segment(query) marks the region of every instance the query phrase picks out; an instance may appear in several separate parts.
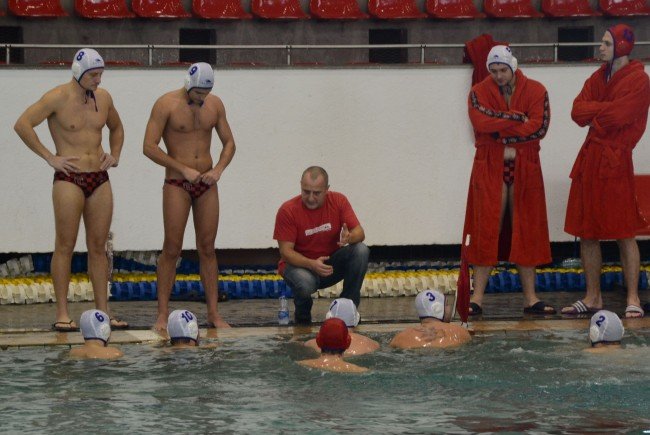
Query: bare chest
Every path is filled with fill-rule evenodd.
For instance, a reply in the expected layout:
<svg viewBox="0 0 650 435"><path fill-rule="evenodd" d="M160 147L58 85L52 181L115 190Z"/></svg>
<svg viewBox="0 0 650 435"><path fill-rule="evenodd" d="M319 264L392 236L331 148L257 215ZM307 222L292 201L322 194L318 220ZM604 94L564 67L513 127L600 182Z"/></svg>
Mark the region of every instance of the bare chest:
<svg viewBox="0 0 650 435"><path fill-rule="evenodd" d="M216 126L218 119L218 113L211 108L187 105L180 105L171 113L167 127L176 132L187 133L199 131L209 131Z"/></svg>
<svg viewBox="0 0 650 435"><path fill-rule="evenodd" d="M96 112L94 99L89 98L87 102L79 101L70 101L62 108L58 110L52 118L62 128L67 131L73 132L87 130L101 130L107 122L107 111L98 104Z"/></svg>

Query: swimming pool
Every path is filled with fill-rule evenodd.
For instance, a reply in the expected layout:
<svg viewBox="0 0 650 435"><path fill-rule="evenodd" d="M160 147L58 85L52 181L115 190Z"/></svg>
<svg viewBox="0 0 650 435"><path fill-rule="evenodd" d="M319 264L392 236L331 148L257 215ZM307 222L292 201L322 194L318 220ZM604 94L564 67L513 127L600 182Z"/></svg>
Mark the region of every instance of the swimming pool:
<svg viewBox="0 0 650 435"><path fill-rule="evenodd" d="M364 431L372 433L419 432L452 433L505 431L542 433L566 431L615 433L649 429L650 330L635 330L627 332L627 350L608 356L584 354L581 350L587 345L584 331L486 333L476 337L472 343L460 349L430 352L393 350L387 347L393 333L368 333L382 344L380 352L352 359L355 363L371 368L369 374L355 375L325 373L300 367L293 361L314 355L285 335L222 339L217 349L174 351L146 344L121 346L125 358L112 362L67 360L67 347L12 348L0 352L0 409L2 431L39 433L131 432L300 432L319 433Z"/></svg>

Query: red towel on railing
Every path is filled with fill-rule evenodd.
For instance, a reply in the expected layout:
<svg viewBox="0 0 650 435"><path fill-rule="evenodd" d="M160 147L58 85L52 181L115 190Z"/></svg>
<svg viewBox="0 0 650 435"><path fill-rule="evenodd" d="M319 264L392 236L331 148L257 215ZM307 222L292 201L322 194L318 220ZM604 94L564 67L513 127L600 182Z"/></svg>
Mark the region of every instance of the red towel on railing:
<svg viewBox="0 0 650 435"><path fill-rule="evenodd" d="M489 75L489 73L486 67L487 56L492 47L499 45L508 45L507 42L494 41L491 35L487 34L483 34L465 43L465 52L464 63L472 63L474 66L474 70L472 78L472 86L480 82Z"/></svg>

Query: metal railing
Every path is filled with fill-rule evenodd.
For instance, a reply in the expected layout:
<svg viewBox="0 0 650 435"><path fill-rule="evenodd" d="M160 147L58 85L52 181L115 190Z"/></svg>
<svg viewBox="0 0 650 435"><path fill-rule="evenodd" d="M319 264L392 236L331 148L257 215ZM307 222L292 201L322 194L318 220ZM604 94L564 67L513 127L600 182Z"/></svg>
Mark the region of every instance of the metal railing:
<svg viewBox="0 0 650 435"><path fill-rule="evenodd" d="M116 45L92 45L94 49L146 50L148 54L148 66L154 66L154 52L160 50L200 49L215 50L279 50L285 52L286 65L292 66L292 53L301 50L332 50L405 49L419 49L419 64L425 64L425 53L427 49L463 49L465 44L387 44L377 45L363 44L341 45L288 44L280 45L170 45L138 44ZM567 42L565 43L513 43L508 45L514 48L553 48L553 62L558 62L558 52L561 47L598 47L600 42ZM4 44L6 64L11 64L10 57L11 49L78 49L85 44ZM637 41L634 46L650 46L650 41Z"/></svg>

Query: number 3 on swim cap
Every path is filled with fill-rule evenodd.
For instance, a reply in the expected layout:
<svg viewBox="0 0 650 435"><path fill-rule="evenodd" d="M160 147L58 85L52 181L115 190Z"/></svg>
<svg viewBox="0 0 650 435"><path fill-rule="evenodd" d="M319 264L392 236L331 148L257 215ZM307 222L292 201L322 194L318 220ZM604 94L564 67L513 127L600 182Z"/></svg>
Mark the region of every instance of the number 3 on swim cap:
<svg viewBox="0 0 650 435"><path fill-rule="evenodd" d="M81 61L83 57L85 54L85 52L84 51L80 51L77 56L76 59L77 61Z"/></svg>
<svg viewBox="0 0 650 435"><path fill-rule="evenodd" d="M435 301L435 295L431 292L427 292L426 295L428 296L428 300L432 302Z"/></svg>

